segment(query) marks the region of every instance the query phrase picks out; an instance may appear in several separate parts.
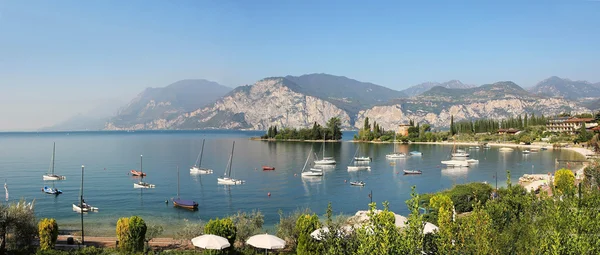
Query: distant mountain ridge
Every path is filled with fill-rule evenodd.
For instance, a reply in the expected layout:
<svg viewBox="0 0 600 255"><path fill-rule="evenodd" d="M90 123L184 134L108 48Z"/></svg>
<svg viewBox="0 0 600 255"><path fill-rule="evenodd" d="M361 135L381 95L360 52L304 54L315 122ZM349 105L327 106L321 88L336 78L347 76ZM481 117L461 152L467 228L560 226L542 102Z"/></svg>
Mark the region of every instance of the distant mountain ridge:
<svg viewBox="0 0 600 255"><path fill-rule="evenodd" d="M554 97L562 97L570 99L575 99L593 97L600 97L600 83L593 84L587 81L573 81L569 79L561 78L556 76L552 76L540 82L530 89L530 92L536 94Z"/></svg>
<svg viewBox="0 0 600 255"><path fill-rule="evenodd" d="M412 97L420 95L425 92L431 89L432 88L440 86L441 87L452 89L466 89L475 87L477 86L465 84L458 80L451 80L443 83L433 82L427 82L415 85L401 91L409 97Z"/></svg>
<svg viewBox="0 0 600 255"><path fill-rule="evenodd" d="M167 119L174 118L183 113L195 110L217 100L232 90L230 88L214 82L202 79L189 79L179 81L162 88L147 88L135 98L126 106L121 109L116 116L112 118L106 124L105 129L119 129L125 127L132 129L142 129L146 127L146 123L152 122L158 119Z"/></svg>

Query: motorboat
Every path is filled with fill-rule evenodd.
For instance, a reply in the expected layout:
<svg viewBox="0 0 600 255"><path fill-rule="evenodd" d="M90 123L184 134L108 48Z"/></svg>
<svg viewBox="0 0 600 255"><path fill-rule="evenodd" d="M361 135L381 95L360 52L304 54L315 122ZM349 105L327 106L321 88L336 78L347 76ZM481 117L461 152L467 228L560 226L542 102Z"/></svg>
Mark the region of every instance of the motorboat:
<svg viewBox="0 0 600 255"><path fill-rule="evenodd" d="M262 166L263 171L270 171L275 170L275 167L269 166Z"/></svg>
<svg viewBox="0 0 600 255"><path fill-rule="evenodd" d="M407 175L418 174L422 174L422 171L418 170L403 170L404 174Z"/></svg>
<svg viewBox="0 0 600 255"><path fill-rule="evenodd" d="M190 173L193 174L212 174L214 170L210 169L201 167L202 160L203 156L203 151L205 142L204 138L203 141L201 151L194 165L190 169Z"/></svg>
<svg viewBox="0 0 600 255"><path fill-rule="evenodd" d="M352 181L349 183L353 186L365 186L366 183L362 181Z"/></svg>
<svg viewBox="0 0 600 255"><path fill-rule="evenodd" d="M65 176L61 176L54 173L55 157L55 142L53 146L53 151L52 155L50 168L48 172L48 173L43 175L43 180L48 181L61 180L65 180L66 178Z"/></svg>
<svg viewBox="0 0 600 255"><path fill-rule="evenodd" d="M372 161L372 158L371 157L361 156L359 157L354 157L354 161L357 161L368 162Z"/></svg>
<svg viewBox="0 0 600 255"><path fill-rule="evenodd" d="M527 150L523 150L522 153L525 154L529 154L532 152L530 150L526 149Z"/></svg>
<svg viewBox="0 0 600 255"><path fill-rule="evenodd" d="M91 206L84 202L82 207L81 204L73 204L72 207L73 211L80 213L91 212L97 212L99 208Z"/></svg>
<svg viewBox="0 0 600 255"><path fill-rule="evenodd" d="M447 166L452 167L469 167L469 163L465 160L449 160L445 161L441 161L441 163Z"/></svg>
<svg viewBox="0 0 600 255"><path fill-rule="evenodd" d="M412 156L422 156L422 153L418 151L412 151L408 153Z"/></svg>
<svg viewBox="0 0 600 255"><path fill-rule="evenodd" d="M236 179L232 177L232 162L235 144L235 141L233 141L232 149L226 171L222 177L217 178L217 182L218 184L229 185L239 185L245 183L245 181L243 180Z"/></svg>
<svg viewBox="0 0 600 255"><path fill-rule="evenodd" d="M406 154L405 153L397 152L393 152L395 153L387 154L386 157L388 159L395 159L406 158Z"/></svg>
<svg viewBox="0 0 600 255"><path fill-rule="evenodd" d="M41 190L47 194L57 195L62 194L62 191L56 188L52 187L44 186Z"/></svg>
<svg viewBox="0 0 600 255"><path fill-rule="evenodd" d="M155 188L155 185L154 184L146 183L147 182L139 181L141 182L134 183L133 186L135 188Z"/></svg>
<svg viewBox="0 0 600 255"><path fill-rule="evenodd" d="M134 169L130 170L130 174L133 176L137 176L139 177L143 176L146 176L146 173L140 172L142 171L132 170Z"/></svg>

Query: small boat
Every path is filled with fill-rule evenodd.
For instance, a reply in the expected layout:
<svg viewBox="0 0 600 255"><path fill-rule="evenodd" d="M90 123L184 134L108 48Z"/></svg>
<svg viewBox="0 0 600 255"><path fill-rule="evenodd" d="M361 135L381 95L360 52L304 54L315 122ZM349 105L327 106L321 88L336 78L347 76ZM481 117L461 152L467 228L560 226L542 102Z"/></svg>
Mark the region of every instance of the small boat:
<svg viewBox="0 0 600 255"><path fill-rule="evenodd" d="M478 164L479 162L479 160L475 159L467 159L466 162L468 162L470 164Z"/></svg>
<svg viewBox="0 0 600 255"><path fill-rule="evenodd" d="M44 175L43 176L43 180L65 180L66 178L65 176L61 176L54 173L55 154L55 142L53 146L53 151L51 161L51 166L48 173Z"/></svg>
<svg viewBox="0 0 600 255"><path fill-rule="evenodd" d="M468 157L470 156L469 153L468 153L463 150L459 149L458 148L455 152L451 153L452 157Z"/></svg>
<svg viewBox="0 0 600 255"><path fill-rule="evenodd" d="M408 153L412 156L422 156L422 153L418 151L412 151Z"/></svg>
<svg viewBox="0 0 600 255"><path fill-rule="evenodd" d="M445 161L441 161L441 163L448 166L457 167L469 167L469 163L465 160L449 160Z"/></svg>
<svg viewBox="0 0 600 255"><path fill-rule="evenodd" d="M397 152L396 149L395 140L396 142L396 134L394 135L393 150L394 148L393 153L389 154L386 155L386 158L389 159L393 159L406 158L406 154L405 153Z"/></svg>
<svg viewBox="0 0 600 255"><path fill-rule="evenodd" d="M470 146L469 149L479 149L479 146Z"/></svg>
<svg viewBox="0 0 600 255"><path fill-rule="evenodd" d="M84 202L82 207L80 204L74 204L72 205L73 211L80 213L91 212L97 212L98 210L98 208L97 207L93 207L89 205Z"/></svg>
<svg viewBox="0 0 600 255"><path fill-rule="evenodd" d="M179 177L179 167L177 167L177 198L172 198L173 205L176 207L179 207L192 210L197 210L198 208L198 203L192 200L184 200L180 198L179 193L179 188L180 184Z"/></svg>
<svg viewBox="0 0 600 255"><path fill-rule="evenodd" d="M501 152L510 152L514 151L514 149L509 147L503 147L498 150Z"/></svg>
<svg viewBox="0 0 600 255"><path fill-rule="evenodd" d="M323 171L324 170L311 167L309 167L309 170L306 170L306 168L308 164L308 162L312 154L312 147L311 150L308 155L307 159L304 166L303 167L301 174L302 177L318 177L323 176Z"/></svg>
<svg viewBox="0 0 600 255"><path fill-rule="evenodd" d="M232 150L230 156L226 171L222 177L217 178L218 185L219 184L228 185L239 185L245 183L245 181L232 178L231 171L232 173L232 162L234 150L235 142L234 140L232 147Z"/></svg>
<svg viewBox="0 0 600 255"><path fill-rule="evenodd" d="M542 147L541 150L548 150L548 148L546 147Z"/></svg>
<svg viewBox="0 0 600 255"><path fill-rule="evenodd" d="M368 162L372 161L372 158L370 157L360 156L362 157L354 157L354 160L357 161L364 161Z"/></svg>
<svg viewBox="0 0 600 255"><path fill-rule="evenodd" d="M134 176L146 176L146 173L145 173L135 170L131 169L133 170L130 170L131 175Z"/></svg>
<svg viewBox="0 0 600 255"><path fill-rule="evenodd" d="M403 171L405 175L414 174L422 174L422 171L418 170L403 170Z"/></svg>
<svg viewBox="0 0 600 255"><path fill-rule="evenodd" d="M348 171L354 171L365 170L369 170L370 172L371 168L370 166L364 166L356 165L354 166L349 166L347 167Z"/></svg>
<svg viewBox="0 0 600 255"><path fill-rule="evenodd" d="M143 173L143 165L142 163L143 155L140 155L140 172L139 172L141 179L139 182L133 184L133 187L136 188L155 188L155 185L153 184L148 183L144 182L143 181L144 176L147 174ZM134 171L133 169L132 171Z"/></svg>
<svg viewBox="0 0 600 255"><path fill-rule="evenodd" d="M490 145L486 144L482 147L485 149L489 149L492 147Z"/></svg>
<svg viewBox="0 0 600 255"><path fill-rule="evenodd" d="M275 167L269 166L262 166L263 171L270 171L275 170Z"/></svg>
<svg viewBox="0 0 600 255"><path fill-rule="evenodd" d="M522 153L525 154L530 154L531 151L527 149L525 150L523 150Z"/></svg>
<svg viewBox="0 0 600 255"><path fill-rule="evenodd" d="M325 157L325 139L324 137L323 144L323 156L321 160L320 160L316 157L315 156L316 160L315 159L314 164L319 165L333 165L337 163L335 159L332 157Z"/></svg>
<svg viewBox="0 0 600 255"><path fill-rule="evenodd" d="M539 152L539 149L537 148L531 148L530 151L531 153L535 153Z"/></svg>
<svg viewBox="0 0 600 255"><path fill-rule="evenodd" d="M47 186L44 186L42 189L42 191L48 194L50 194L57 195L62 194L62 191L53 187L52 188Z"/></svg>
<svg viewBox="0 0 600 255"><path fill-rule="evenodd" d="M352 181L351 180L350 185L355 186L365 186L366 183L362 181Z"/></svg>
<svg viewBox="0 0 600 255"><path fill-rule="evenodd" d="M213 173L213 169L203 168L201 166L203 156L203 152L205 141L203 138L202 148L200 154L199 154L196 162L195 165L190 168L190 173L193 174L211 174Z"/></svg>

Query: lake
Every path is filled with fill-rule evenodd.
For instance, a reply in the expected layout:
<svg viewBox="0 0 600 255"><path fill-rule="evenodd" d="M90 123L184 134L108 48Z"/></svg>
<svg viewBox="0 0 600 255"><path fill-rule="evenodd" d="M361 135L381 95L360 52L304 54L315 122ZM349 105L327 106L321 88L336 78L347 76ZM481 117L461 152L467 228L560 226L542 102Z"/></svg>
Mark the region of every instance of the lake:
<svg viewBox="0 0 600 255"><path fill-rule="evenodd" d="M555 159L583 159L580 155L570 151L542 151L524 156L518 148L513 153L499 153L497 147L485 150L468 150L472 158L481 160L479 164L467 169L443 169L439 161L448 159L453 146L443 145L396 145L397 150L404 152L421 151L423 156L389 161L384 156L393 151L393 144L352 143L347 141L325 144L326 155L335 157L338 163L334 168L326 169L323 178L301 178L300 173L311 148L320 155L323 143L251 141L249 137L263 135L265 132L237 131L137 131L131 132L12 133L0 133L0 178L6 179L11 201L35 199L36 216L56 218L62 229L79 229L80 215L72 211L72 206L79 198L81 171L81 165L85 165L84 195L87 202L99 208L99 212L85 215L86 233L98 235L113 235L117 218L139 215L148 223L163 225L169 234L184 223L226 216L241 211L260 210L265 216L265 226L271 226L279 222L278 210L286 213L303 208L309 208L320 215L325 213L328 202L332 202L335 214L353 214L358 210L367 210L371 191L375 202L390 201L390 210L403 215L409 214L405 202L410 197L411 187L416 186L418 193L427 193L449 188L455 184L486 181L495 186L497 173L499 186L506 183L506 170L510 170L513 183L524 173L547 173L555 170ZM55 187L65 192L58 196L44 194L40 189L45 185L53 186L53 182L42 180L42 175L49 170L53 142L56 142L55 173L66 176L66 180L54 182ZM235 146L232 168L234 177L247 181L243 185L231 186L217 185L217 179L226 169L233 141ZM165 201L177 196L177 166L180 170L180 198L194 200L199 203L199 210L194 212L174 207ZM373 157L370 171L348 172L347 168L358 146L362 155ZM143 171L148 174L144 181L157 185L155 189L133 189L133 183L140 180L127 174L132 169L139 169L140 155L143 155ZM210 175L190 175L189 167L194 164L200 151L203 139L206 139L202 165L215 171ZM424 171L422 175L402 175L402 169L416 169ZM359 179L367 182L365 187L351 186L348 182ZM262 165L274 166L276 171L262 171ZM345 131L344 140L350 140L354 133Z"/></svg>

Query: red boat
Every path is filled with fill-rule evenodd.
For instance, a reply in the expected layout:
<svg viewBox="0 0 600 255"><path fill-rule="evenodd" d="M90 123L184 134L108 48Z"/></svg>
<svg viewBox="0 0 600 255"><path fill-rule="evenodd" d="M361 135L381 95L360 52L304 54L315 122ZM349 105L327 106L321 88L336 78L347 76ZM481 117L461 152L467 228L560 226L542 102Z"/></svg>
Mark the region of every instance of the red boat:
<svg viewBox="0 0 600 255"><path fill-rule="evenodd" d="M265 171L271 170L275 170L275 167L269 166L262 166L262 169Z"/></svg>
<svg viewBox="0 0 600 255"><path fill-rule="evenodd" d="M131 170L130 172L132 176L146 176L146 173L141 172L136 170Z"/></svg>

